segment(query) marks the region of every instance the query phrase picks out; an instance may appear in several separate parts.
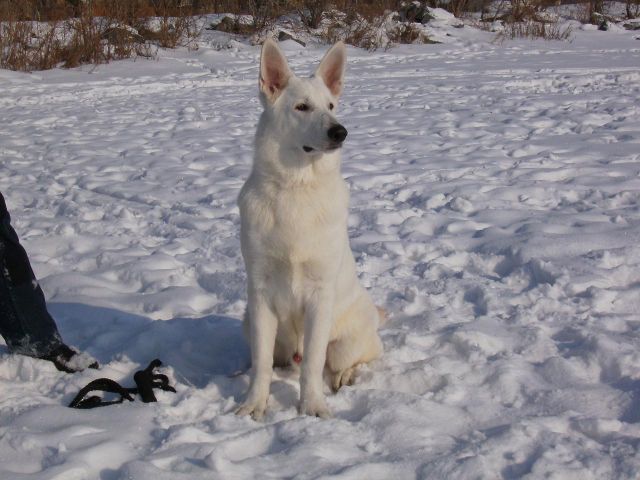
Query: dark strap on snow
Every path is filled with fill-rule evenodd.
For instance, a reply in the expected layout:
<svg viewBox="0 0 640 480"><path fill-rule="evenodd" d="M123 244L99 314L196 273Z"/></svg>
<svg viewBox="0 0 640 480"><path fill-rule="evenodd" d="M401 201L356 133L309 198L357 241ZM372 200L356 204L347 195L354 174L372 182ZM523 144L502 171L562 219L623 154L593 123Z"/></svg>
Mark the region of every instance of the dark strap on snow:
<svg viewBox="0 0 640 480"><path fill-rule="evenodd" d="M125 388L113 380L106 378L101 378L93 381L83 388L80 391L69 405L70 408L89 409L122 403L125 399L129 401L135 400L130 394L139 394L144 403L157 402L153 389L158 388L164 391L177 392L170 384L167 375L153 373L154 369L159 367L163 364L159 359L155 359L150 363L146 369L138 371L134 375L134 380L137 386L133 388ZM92 391L103 391L120 395L119 400L107 401L103 401L101 397L97 396L84 397Z"/></svg>
<svg viewBox="0 0 640 480"><path fill-rule="evenodd" d="M129 389L124 388L116 382L107 378L101 378L93 381L83 388L80 391L68 407L72 408L87 409L121 403L125 400L132 401L135 399L129 394L134 392L130 392ZM84 397L91 391L102 391L112 393L120 394L120 399L113 401L104 402L99 396L91 396L85 399Z"/></svg>
<svg viewBox="0 0 640 480"><path fill-rule="evenodd" d="M162 374L154 374L153 369L160 367L163 363L158 359L154 359L146 369L139 371L134 374L134 380L137 386L137 392L141 397L144 403L156 402L157 400L153 392L153 388L157 388L175 393L175 389L169 385L169 380L167 376Z"/></svg>

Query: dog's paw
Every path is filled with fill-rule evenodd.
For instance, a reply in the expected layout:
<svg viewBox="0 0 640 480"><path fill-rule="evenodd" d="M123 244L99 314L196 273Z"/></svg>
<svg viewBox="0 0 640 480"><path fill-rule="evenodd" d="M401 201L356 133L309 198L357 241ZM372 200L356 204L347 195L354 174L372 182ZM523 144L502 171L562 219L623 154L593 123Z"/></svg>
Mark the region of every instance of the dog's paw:
<svg viewBox="0 0 640 480"><path fill-rule="evenodd" d="M267 401L250 401L248 400L240 406L235 412L236 415L241 416L245 416L249 415L256 421L261 421L264 417Z"/></svg>
<svg viewBox="0 0 640 480"><path fill-rule="evenodd" d="M316 398L314 399L305 399L301 400L299 406L298 410L301 415L306 415L318 417L326 419L333 417L323 398Z"/></svg>
<svg viewBox="0 0 640 480"><path fill-rule="evenodd" d="M331 382L331 386L334 393L338 391L342 386L350 386L354 384L356 371L356 367L351 367L339 372L332 374Z"/></svg>

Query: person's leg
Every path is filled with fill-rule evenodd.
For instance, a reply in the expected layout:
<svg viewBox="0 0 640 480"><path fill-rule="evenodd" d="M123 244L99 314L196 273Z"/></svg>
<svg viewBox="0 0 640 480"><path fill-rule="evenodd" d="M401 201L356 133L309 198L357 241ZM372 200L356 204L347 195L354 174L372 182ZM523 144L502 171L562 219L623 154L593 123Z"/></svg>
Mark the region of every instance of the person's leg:
<svg viewBox="0 0 640 480"><path fill-rule="evenodd" d="M65 366L65 362L78 354L64 344L54 320L47 310L44 295L35 277L25 250L20 244L17 234L10 223L11 219L4 198L0 191L0 332L11 352L53 361L60 370L71 371L82 369L80 365L76 368Z"/></svg>

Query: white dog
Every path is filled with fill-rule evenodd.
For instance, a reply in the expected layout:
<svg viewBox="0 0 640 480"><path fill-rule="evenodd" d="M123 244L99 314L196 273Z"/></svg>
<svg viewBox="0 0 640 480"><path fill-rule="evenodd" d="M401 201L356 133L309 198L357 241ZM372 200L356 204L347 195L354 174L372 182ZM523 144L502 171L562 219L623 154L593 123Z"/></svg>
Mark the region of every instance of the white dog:
<svg viewBox="0 0 640 480"><path fill-rule="evenodd" d="M340 148L347 132L334 115L342 88L346 57L346 48L340 41L327 52L313 76L307 79L299 78L292 73L282 52L274 41L268 39L262 47L259 82L260 96L264 109L257 128L253 169L239 196L241 223L241 246L248 276L248 306L245 318L245 331L249 334L252 359L251 382L247 398L236 414L261 419L267 404L273 367L288 365L293 361L301 364L299 413L324 417L330 416L323 392L323 371L326 364L334 391L353 382L355 366L373 360L383 352L377 330L384 318L357 279L355 262L349 245L347 226L349 192L340 172Z"/></svg>

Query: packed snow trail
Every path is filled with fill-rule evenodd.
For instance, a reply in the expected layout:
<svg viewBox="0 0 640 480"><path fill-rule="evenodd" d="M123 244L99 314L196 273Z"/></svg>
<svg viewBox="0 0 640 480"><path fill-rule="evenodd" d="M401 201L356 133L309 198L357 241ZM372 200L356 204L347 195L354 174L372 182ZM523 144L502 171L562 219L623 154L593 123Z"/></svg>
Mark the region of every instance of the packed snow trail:
<svg viewBox="0 0 640 480"><path fill-rule="evenodd" d="M327 398L335 417L327 421L297 416L297 372L276 370L266 422L258 423L232 414L247 387L249 354L239 326L245 304L245 274L239 250L236 196L251 167L253 133L261 109L257 96L257 48L208 33L197 52L165 51L157 61L123 61L104 66L26 74L0 71L0 186L65 339L97 357L103 369L65 376L48 363L11 355L0 345L0 478L128 479L295 478L562 478L633 479L640 475L640 71L640 46L631 33L577 31L573 43L517 42L491 45L489 34L468 32L450 45L405 46L373 54L350 48L346 86L338 116L350 132L343 151L344 173L351 187L350 235L361 279L392 317L383 330L385 356L361 370L355 385ZM158 393L159 404L128 403L87 412L65 408L80 387L102 375L132 387L132 372L161 357L179 393ZM311 72L326 48L283 44L295 72Z"/></svg>

